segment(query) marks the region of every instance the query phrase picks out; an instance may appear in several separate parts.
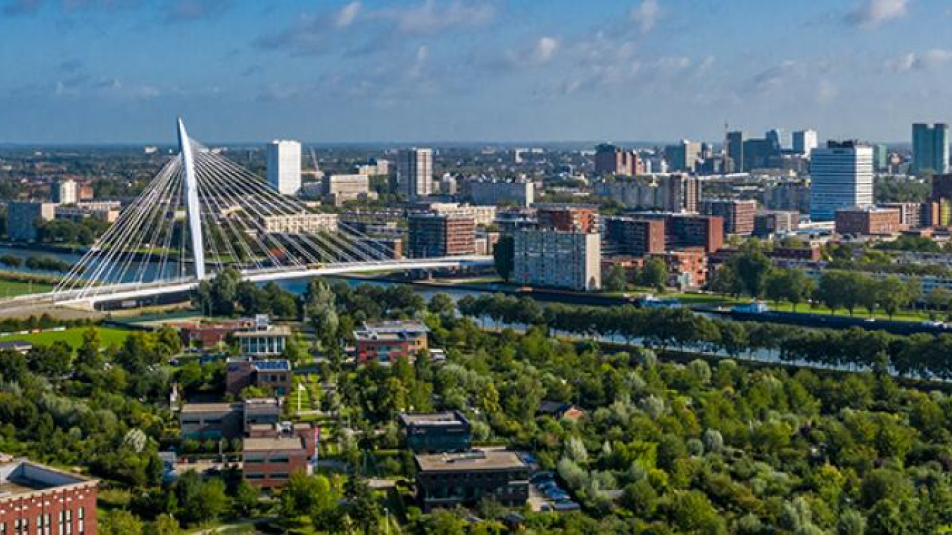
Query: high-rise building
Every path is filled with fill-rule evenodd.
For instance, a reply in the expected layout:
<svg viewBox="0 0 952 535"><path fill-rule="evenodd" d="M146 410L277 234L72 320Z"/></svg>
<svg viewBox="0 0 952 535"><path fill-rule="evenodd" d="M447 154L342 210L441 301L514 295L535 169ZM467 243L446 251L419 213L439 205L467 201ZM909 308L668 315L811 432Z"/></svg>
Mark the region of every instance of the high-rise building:
<svg viewBox="0 0 952 535"><path fill-rule="evenodd" d="M727 132L726 146L727 150L727 155L731 162L730 171L737 173L744 172L744 133L740 131Z"/></svg>
<svg viewBox="0 0 952 535"><path fill-rule="evenodd" d="M950 141L948 124L938 123L931 126L924 123L915 123L912 127L913 149L913 158L911 171L918 174L927 172L940 173L946 173L949 169Z"/></svg>
<svg viewBox="0 0 952 535"><path fill-rule="evenodd" d="M611 253L636 256L643 256L647 254L660 253L665 252L665 221L661 219L653 219L629 217L608 217L605 221L605 231L604 240Z"/></svg>
<svg viewBox="0 0 952 535"><path fill-rule="evenodd" d="M627 151L610 144L601 144L596 147L596 152L594 158L595 173L601 175L609 175L632 176L640 174L638 154L633 151Z"/></svg>
<svg viewBox="0 0 952 535"><path fill-rule="evenodd" d="M558 287L586 291L598 290L601 286L601 254L600 235L596 233L565 231L546 229L520 229L514 233L514 268L513 273L515 282L521 284Z"/></svg>
<svg viewBox="0 0 952 535"><path fill-rule="evenodd" d="M852 141L837 142L829 140L827 147L814 149L811 161L811 198L810 211L812 221L834 221L836 210L857 207L867 207L873 205L873 154L872 147Z"/></svg>
<svg viewBox="0 0 952 535"><path fill-rule="evenodd" d="M754 229L754 221L757 210L757 203L753 200L723 199L709 199L702 202L702 213L713 216L721 216L724 220L724 234L751 235Z"/></svg>
<svg viewBox="0 0 952 535"><path fill-rule="evenodd" d="M774 148L774 150L778 152L783 150L786 145L786 133L781 129L771 129L765 133L765 138Z"/></svg>
<svg viewBox="0 0 952 535"><path fill-rule="evenodd" d="M888 147L884 144L874 144L873 149L874 171L881 172L888 170L888 163L887 159L888 155Z"/></svg>
<svg viewBox="0 0 952 535"><path fill-rule="evenodd" d="M62 204L76 204L79 199L79 189L77 184L74 180L68 179L63 180L58 180L52 184L51 193L52 202Z"/></svg>
<svg viewBox="0 0 952 535"><path fill-rule="evenodd" d="M474 204L487 205L513 204L523 207L531 206L534 202L535 188L535 183L528 180L519 180L510 182L493 180L489 181L479 180L463 182L468 190L468 194Z"/></svg>
<svg viewBox="0 0 952 535"><path fill-rule="evenodd" d="M57 205L53 203L27 202L10 202L7 206L7 232L9 239L16 241L35 241L38 237L37 221L50 221L54 219Z"/></svg>
<svg viewBox="0 0 952 535"><path fill-rule="evenodd" d="M398 191L409 199L428 196L433 193L433 154L432 149L426 148L413 148L399 151L397 162L397 179Z"/></svg>
<svg viewBox="0 0 952 535"><path fill-rule="evenodd" d="M816 131L811 129L807 129L793 132L793 152L800 155L809 157L812 150L818 146L818 135Z"/></svg>
<svg viewBox="0 0 952 535"><path fill-rule="evenodd" d="M301 145L299 141L283 140L274 140L268 144L266 152L267 176L269 184L282 195L297 195L301 188Z"/></svg>
<svg viewBox="0 0 952 535"><path fill-rule="evenodd" d="M474 218L469 216L429 213L419 213L408 216L408 256L412 258L422 258L464 255L475 254L475 235L476 223Z"/></svg>
<svg viewBox="0 0 952 535"><path fill-rule="evenodd" d="M665 158L671 170L678 171L693 171L701 154L701 143L687 140L682 140L679 144L666 146L664 150Z"/></svg>

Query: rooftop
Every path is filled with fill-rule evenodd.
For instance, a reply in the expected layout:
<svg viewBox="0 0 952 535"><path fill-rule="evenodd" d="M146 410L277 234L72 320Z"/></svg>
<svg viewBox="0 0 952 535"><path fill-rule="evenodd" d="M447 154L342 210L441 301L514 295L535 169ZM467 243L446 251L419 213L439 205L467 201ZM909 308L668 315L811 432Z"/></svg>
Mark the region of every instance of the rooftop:
<svg viewBox="0 0 952 535"><path fill-rule="evenodd" d="M212 412L228 412L237 408L240 404L224 402L212 402L210 403L190 403L184 404L181 408L181 414Z"/></svg>
<svg viewBox="0 0 952 535"><path fill-rule="evenodd" d="M401 413L398 418L403 426L448 426L468 423L467 419L457 411L447 411L436 413Z"/></svg>
<svg viewBox="0 0 952 535"><path fill-rule="evenodd" d="M298 437L279 437L275 438L246 438L243 442L243 451L261 451L284 450L299 450L304 449L303 441Z"/></svg>
<svg viewBox="0 0 952 535"><path fill-rule="evenodd" d="M279 325L277 326L271 326L266 329L247 331L240 331L233 334L237 338L251 338L267 336L290 337L292 333L290 327L283 325Z"/></svg>
<svg viewBox="0 0 952 535"><path fill-rule="evenodd" d="M56 489L88 484L97 484L96 480L32 462L26 459L20 458L15 459L4 455L0 455L0 500L13 496L51 489Z"/></svg>
<svg viewBox="0 0 952 535"><path fill-rule="evenodd" d="M421 471L457 471L480 470L493 470L523 468L528 467L516 453L510 451L490 450L473 450L468 452L458 453L426 454L415 455L417 465Z"/></svg>

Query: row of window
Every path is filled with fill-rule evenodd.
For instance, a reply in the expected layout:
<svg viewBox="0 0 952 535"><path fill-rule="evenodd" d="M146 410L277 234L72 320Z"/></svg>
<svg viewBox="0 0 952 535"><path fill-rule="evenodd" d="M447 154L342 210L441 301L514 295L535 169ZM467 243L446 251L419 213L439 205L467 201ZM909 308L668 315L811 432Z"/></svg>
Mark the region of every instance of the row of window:
<svg viewBox="0 0 952 535"><path fill-rule="evenodd" d="M286 464L290 462L290 459L287 457L274 457L276 458L264 459L245 459L244 462L245 465L250 464L263 464L267 463L282 464Z"/></svg>
<svg viewBox="0 0 952 535"><path fill-rule="evenodd" d="M289 478L289 473L274 473L270 474L262 473L251 473L245 472L244 478L250 480L260 480L268 478L271 479L276 479L285 480Z"/></svg>
<svg viewBox="0 0 952 535"><path fill-rule="evenodd" d="M4 522L0 523L0 535L31 535L29 518L16 518L12 524L12 530L8 532L8 523ZM71 510L64 510L59 513L57 535L73 535L73 519ZM35 535L52 535L53 522L49 513L36 516ZM78 525L77 523L77 534L82 535L85 531L85 509L80 506L77 510Z"/></svg>

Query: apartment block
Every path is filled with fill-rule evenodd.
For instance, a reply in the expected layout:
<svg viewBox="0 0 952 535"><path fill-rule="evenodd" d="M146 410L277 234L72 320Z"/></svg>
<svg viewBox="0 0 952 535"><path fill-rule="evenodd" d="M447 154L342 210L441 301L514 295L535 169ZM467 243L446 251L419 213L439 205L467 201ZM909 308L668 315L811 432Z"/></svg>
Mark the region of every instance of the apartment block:
<svg viewBox="0 0 952 535"><path fill-rule="evenodd" d="M601 287L600 262L601 258L600 235L595 233L575 232L544 229L522 229L514 233L514 280L520 284L556 287L584 291L595 291Z"/></svg>

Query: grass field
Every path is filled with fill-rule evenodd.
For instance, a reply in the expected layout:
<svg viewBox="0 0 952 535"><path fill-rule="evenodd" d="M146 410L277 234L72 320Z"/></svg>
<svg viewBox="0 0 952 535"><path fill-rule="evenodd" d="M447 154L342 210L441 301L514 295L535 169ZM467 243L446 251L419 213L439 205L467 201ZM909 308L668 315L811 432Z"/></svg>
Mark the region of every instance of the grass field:
<svg viewBox="0 0 952 535"><path fill-rule="evenodd" d="M47 292L53 289L53 285L44 283L34 282L33 283L21 281L0 280L0 298L9 297L26 294Z"/></svg>
<svg viewBox="0 0 952 535"><path fill-rule="evenodd" d="M0 337L0 341L5 341L22 340L38 345L48 345L58 341L63 341L74 348L78 348L82 344L83 334L89 327L77 327L67 329L63 331L50 331L38 333L22 335L11 335ZM104 327L93 327L98 331L103 347L108 347L114 344L121 344L133 331L121 329Z"/></svg>

